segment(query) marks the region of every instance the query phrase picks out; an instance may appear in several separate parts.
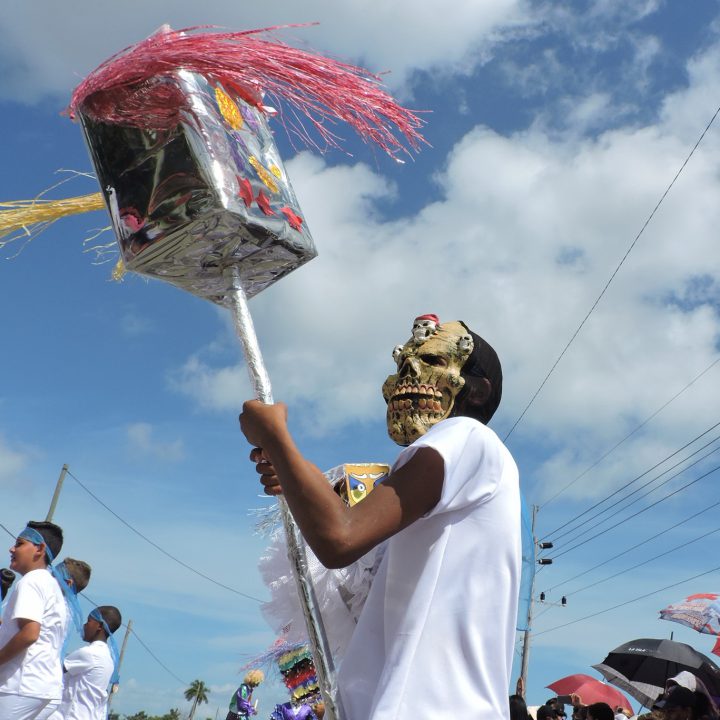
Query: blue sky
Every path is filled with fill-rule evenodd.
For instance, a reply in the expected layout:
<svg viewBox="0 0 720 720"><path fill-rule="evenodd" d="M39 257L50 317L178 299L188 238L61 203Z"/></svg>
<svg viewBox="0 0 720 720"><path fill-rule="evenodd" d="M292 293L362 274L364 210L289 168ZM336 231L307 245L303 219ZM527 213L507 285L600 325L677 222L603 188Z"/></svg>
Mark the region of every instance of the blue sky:
<svg viewBox="0 0 720 720"><path fill-rule="evenodd" d="M102 8L94 2L5 2L0 10L0 105L3 147L0 201L31 198L64 177L58 169L92 172L79 128L60 114L79 80L113 53L169 22L174 28L210 23L233 29L318 20L318 27L288 31L287 39L384 72L389 88L409 106L427 110L425 134L431 144L413 161L400 166L345 135L351 154L295 152L280 129L276 135L320 256L250 303L277 398L286 400L301 447L321 468L352 461L391 461L398 451L386 437L380 384L392 368L391 349L407 338L413 316L427 312L465 321L497 348L506 371L503 403L492 426L506 436L596 299L717 108L720 96L720 6L716 1L486 2L377 4L370 13L362 2L268 3L249 8L238 2L129 2ZM657 619L657 610L690 593L720 589L717 573L681 583L716 566L717 535L690 542L715 529L713 511L679 522L719 500L715 472L637 516L621 521L717 466L712 454L631 507L574 518L717 423L719 302L717 237L720 145L714 124L550 378L507 441L519 464L527 501L540 505L538 535L558 529L556 555L603 529L603 535L563 555L539 573L536 589L554 603L567 593L568 607L541 606L531 656L528 700L537 704L549 695L543 686L571 672L588 672L611 649L629 639L670 635L709 653L713 640ZM4 247L0 264L0 300L3 304L0 415L0 523L16 532L28 518L44 517L62 464L120 517L184 563L255 598L268 597L255 566L266 542L254 534L249 509L263 506L235 417L250 390L228 314L169 286L130 277L120 284L110 281L111 264L95 265L83 241L109 222L103 212L60 221L24 248ZM170 560L135 534L68 477L55 518L66 529L65 553L93 564L89 598L116 605L171 674L131 638L115 707L122 713L187 708L181 690L196 677L213 687L206 715L223 714L243 663L274 641L255 601L222 589ZM94 181L80 178L54 191L57 197L96 191ZM283 696L281 688L266 686L259 692L264 713ZM591 470L585 471L679 392L678 397ZM600 567L595 566L677 523L663 535ZM673 588L584 620L588 616L675 583ZM718 435L712 431L667 464L675 463ZM633 490L667 468L664 464L632 486ZM602 584L603 578L647 562ZM658 486L667 474L627 502Z"/></svg>

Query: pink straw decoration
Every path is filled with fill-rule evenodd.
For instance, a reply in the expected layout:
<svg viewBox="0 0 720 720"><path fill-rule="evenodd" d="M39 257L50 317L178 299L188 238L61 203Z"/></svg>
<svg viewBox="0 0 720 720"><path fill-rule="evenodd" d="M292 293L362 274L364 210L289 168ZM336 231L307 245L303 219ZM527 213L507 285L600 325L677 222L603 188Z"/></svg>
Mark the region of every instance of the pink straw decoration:
<svg viewBox="0 0 720 720"><path fill-rule="evenodd" d="M287 122L287 112L281 115L287 128L308 145L318 147L303 126L303 119L308 119L327 147L340 147L337 137L328 126L340 120L349 124L365 142L376 144L393 157L400 150L408 152L392 128L397 129L413 150L417 151L421 143L427 143L418 130L423 124L415 113L400 106L383 88L379 77L362 68L292 47L280 41L263 39L257 35L280 29L276 27L240 32L212 32L196 27L178 31L164 30L118 53L99 66L75 89L68 110L73 119L79 110L97 120L148 129L166 129L177 124L185 107L184 101L172 85L162 80L180 68L197 73L237 93L248 102L264 110L263 94L281 107L287 104L292 120Z"/></svg>

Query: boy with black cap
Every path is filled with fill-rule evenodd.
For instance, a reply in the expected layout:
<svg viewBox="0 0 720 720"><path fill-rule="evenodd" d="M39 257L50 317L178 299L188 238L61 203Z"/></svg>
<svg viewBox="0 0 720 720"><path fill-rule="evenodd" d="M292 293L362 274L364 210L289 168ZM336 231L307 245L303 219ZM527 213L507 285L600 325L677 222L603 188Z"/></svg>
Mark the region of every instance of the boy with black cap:
<svg viewBox="0 0 720 720"><path fill-rule="evenodd" d="M59 704L62 690L62 674L60 656L67 623L67 610L59 584L50 571L52 561L61 550L63 539L61 528L52 523L29 521L10 549L10 569L22 576L16 584L7 604L3 621L0 625L0 719L5 720L45 720Z"/></svg>
<svg viewBox="0 0 720 720"><path fill-rule="evenodd" d="M441 323L429 315L418 318L410 339L392 352L398 368L383 384L389 434L398 444L409 446L400 454L389 477L360 503L347 508L332 490L320 471L301 455L287 429L286 407L246 402L240 420L242 430L255 449L250 453L268 495L283 494L307 543L326 567L344 567L386 540L387 547L341 668L337 684L347 720L378 720L427 716L430 707L434 715L495 720L508 717L507 691L513 653L521 561L519 484L516 464L498 437L486 425L499 405L502 389L502 368L493 348L461 322Z"/></svg>

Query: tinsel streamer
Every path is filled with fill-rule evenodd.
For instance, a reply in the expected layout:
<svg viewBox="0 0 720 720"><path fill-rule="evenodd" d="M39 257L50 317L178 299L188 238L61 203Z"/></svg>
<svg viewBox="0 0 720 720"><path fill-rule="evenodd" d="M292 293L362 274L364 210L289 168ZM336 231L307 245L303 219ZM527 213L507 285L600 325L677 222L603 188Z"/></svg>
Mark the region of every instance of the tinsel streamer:
<svg viewBox="0 0 720 720"><path fill-rule="evenodd" d="M297 120L285 122L286 128L297 135L304 144L319 148L302 126L304 118L314 127L326 147L339 147L339 141L331 126L340 121L348 122L365 142L376 144L392 156L407 149L392 129L397 129L414 151L425 141L419 131L422 122L415 113L400 106L382 86L380 78L365 69L293 47L275 39L269 40L259 36L281 28L281 26L241 32L219 32L201 26L175 31L166 28L113 56L88 75L73 93L68 112L72 118L80 108L97 120L153 130L166 129L177 125L186 109L186 101L162 80L180 67L217 81L241 94L250 103L268 112L266 99L288 108Z"/></svg>
<svg viewBox="0 0 720 720"><path fill-rule="evenodd" d="M56 200L46 200L40 199L0 202L0 248L19 237L34 237L49 224L63 217L106 208L101 193L94 193L72 198Z"/></svg>

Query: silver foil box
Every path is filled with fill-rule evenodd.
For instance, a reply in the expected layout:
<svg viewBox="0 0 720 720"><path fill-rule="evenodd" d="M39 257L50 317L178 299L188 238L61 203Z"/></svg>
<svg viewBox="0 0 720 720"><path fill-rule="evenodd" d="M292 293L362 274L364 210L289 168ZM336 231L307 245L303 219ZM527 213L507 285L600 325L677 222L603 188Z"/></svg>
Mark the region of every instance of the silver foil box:
<svg viewBox="0 0 720 720"><path fill-rule="evenodd" d="M236 265L246 296L251 297L317 255L315 248L263 112L218 82L181 69L157 82L173 84L185 100L178 124L167 130L151 130L97 121L81 110L80 119L126 269L165 281L198 296L224 306L232 306L225 270Z"/></svg>

